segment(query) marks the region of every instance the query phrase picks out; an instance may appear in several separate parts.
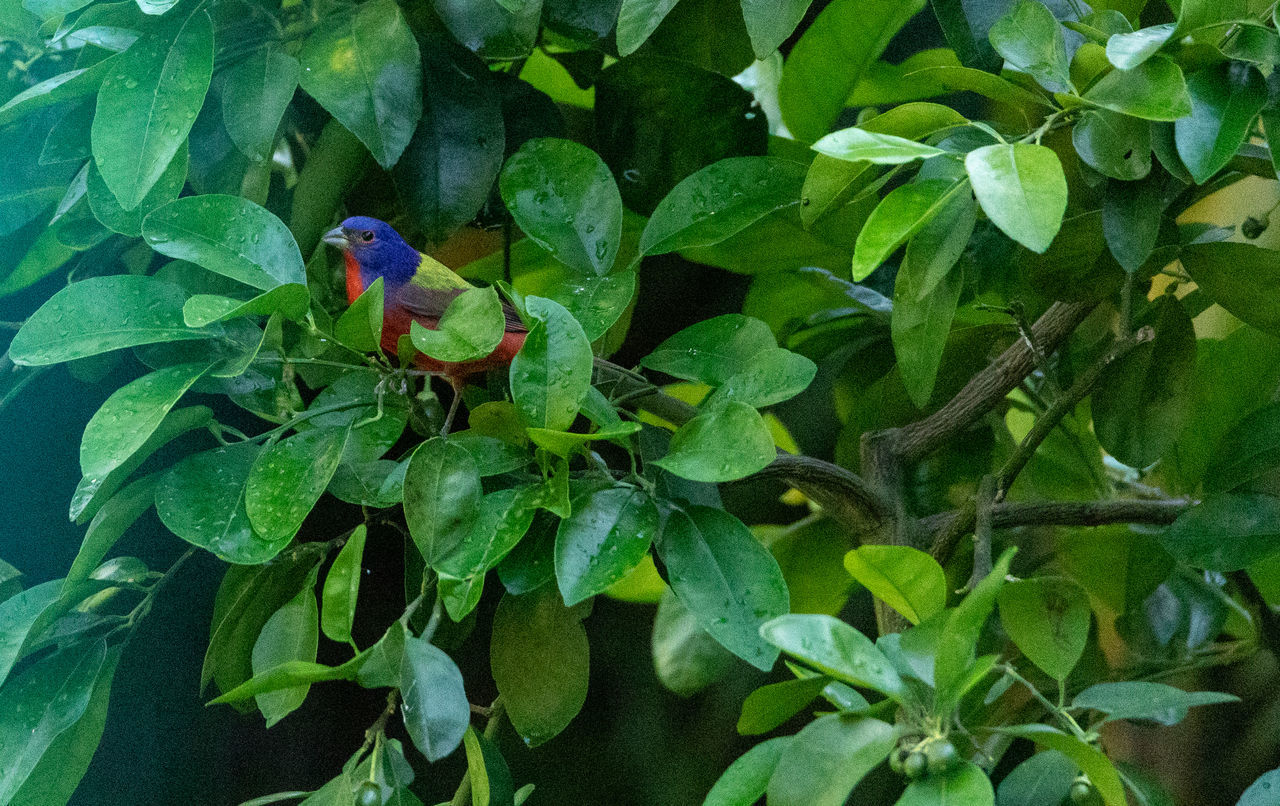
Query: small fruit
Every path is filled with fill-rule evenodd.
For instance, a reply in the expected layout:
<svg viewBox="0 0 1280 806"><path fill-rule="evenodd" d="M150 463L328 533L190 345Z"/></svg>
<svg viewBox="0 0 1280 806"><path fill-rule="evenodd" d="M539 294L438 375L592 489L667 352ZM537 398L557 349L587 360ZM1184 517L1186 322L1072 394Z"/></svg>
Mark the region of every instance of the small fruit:
<svg viewBox="0 0 1280 806"><path fill-rule="evenodd" d="M905 747L899 745L893 749L889 756L889 767L896 773L901 774L905 773L904 765L909 752Z"/></svg>
<svg viewBox="0 0 1280 806"><path fill-rule="evenodd" d="M365 781L356 789L354 798L355 806L381 806L382 802L382 796L381 789L377 783L373 781Z"/></svg>
<svg viewBox="0 0 1280 806"><path fill-rule="evenodd" d="M928 744L924 750L927 760L927 767L929 775L939 775L944 773L958 761L958 753L952 744L944 739Z"/></svg>
<svg viewBox="0 0 1280 806"><path fill-rule="evenodd" d="M903 764L903 770L905 775L909 778L914 780L923 777L928 769L928 761L924 753L917 751L912 751L908 755Z"/></svg>
<svg viewBox="0 0 1280 806"><path fill-rule="evenodd" d="M1086 778L1077 778L1070 787L1069 794L1072 803L1081 805L1091 803L1093 794L1093 786Z"/></svg>

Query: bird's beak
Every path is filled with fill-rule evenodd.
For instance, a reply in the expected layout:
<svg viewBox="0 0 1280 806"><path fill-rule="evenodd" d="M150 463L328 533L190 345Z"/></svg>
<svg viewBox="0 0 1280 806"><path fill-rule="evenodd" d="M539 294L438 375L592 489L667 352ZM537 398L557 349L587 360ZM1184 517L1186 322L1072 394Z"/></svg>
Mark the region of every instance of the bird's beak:
<svg viewBox="0 0 1280 806"><path fill-rule="evenodd" d="M344 250L350 247L350 242L341 227L335 227L323 235L321 240L326 243Z"/></svg>

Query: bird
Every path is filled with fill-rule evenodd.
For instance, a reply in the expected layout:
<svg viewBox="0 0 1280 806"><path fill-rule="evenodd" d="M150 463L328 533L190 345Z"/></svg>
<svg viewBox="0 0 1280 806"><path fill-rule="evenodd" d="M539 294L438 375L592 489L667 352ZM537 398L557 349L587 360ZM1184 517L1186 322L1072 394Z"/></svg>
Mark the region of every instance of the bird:
<svg viewBox="0 0 1280 806"><path fill-rule="evenodd" d="M395 229L385 222L368 216L352 216L324 234L322 241L341 250L345 261L347 299L351 304L380 276L384 283L384 311L381 348L391 354L396 354L400 337L409 333L413 321L429 329L436 329L441 317L452 300L466 290L475 287L448 267L412 247ZM524 343L528 330L513 307L503 299L505 331L500 343L489 355L473 361L459 362L442 361L421 353L415 354L414 363L423 370L444 377L453 389L453 397L441 434L447 435L458 409L465 380L473 374L509 365Z"/></svg>

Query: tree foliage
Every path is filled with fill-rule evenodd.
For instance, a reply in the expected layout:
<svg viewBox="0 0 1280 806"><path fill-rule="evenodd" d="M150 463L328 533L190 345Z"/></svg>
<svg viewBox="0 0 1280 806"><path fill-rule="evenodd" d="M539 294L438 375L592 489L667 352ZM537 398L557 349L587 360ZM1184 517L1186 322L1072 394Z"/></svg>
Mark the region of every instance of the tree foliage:
<svg viewBox="0 0 1280 806"><path fill-rule="evenodd" d="M1266 4L1242 0L1007 2L624 0L620 2L321 0L0 0L0 37L13 68L3 82L0 293L18 302L2 407L55 364L115 385L82 432L79 486L64 492L85 539L65 578L23 586L19 570L0 561L0 804L65 804L97 749L118 661L151 608L183 606L167 582L196 550L225 561L201 677L183 690L279 723L322 685L386 690L386 707L332 779L274 799L326 804L420 803L413 780L458 751L467 761L453 804L522 804L539 782L515 780L494 735L510 726L531 749L558 736L583 708L593 657L584 624L598 595L657 605L652 642L658 678L686 697L753 667L772 674L743 703L738 733L768 736L727 767L704 801L715 806L841 806L849 797L904 806L1169 802L1159 782L1112 756L1103 727L1122 720L1174 725L1192 709L1237 698L1158 682L1192 668L1236 663L1280 644L1280 408L1280 241L1268 224L1276 189L1274 80L1280 37ZM395 356L381 352L382 285L346 304L340 259L319 236L349 212L380 216L483 288L461 295L434 331L416 327ZM467 428L438 436L444 410L412 354L472 361L497 345L500 296L514 305L530 334L511 366L466 389ZM727 290L695 322L667 323L647 281L700 266L719 269ZM190 550L161 571L130 554L130 532L149 509ZM762 525L724 483L746 483L805 506L782 526ZM405 544L404 583L374 589L363 580L366 546ZM463 676L457 648L488 638L489 676ZM937 24L946 47L915 48L910 31ZM875 597L875 626L857 620L858 588ZM393 601L398 617L376 623L369 600ZM320 502L339 502L340 520L315 517Z"/></svg>

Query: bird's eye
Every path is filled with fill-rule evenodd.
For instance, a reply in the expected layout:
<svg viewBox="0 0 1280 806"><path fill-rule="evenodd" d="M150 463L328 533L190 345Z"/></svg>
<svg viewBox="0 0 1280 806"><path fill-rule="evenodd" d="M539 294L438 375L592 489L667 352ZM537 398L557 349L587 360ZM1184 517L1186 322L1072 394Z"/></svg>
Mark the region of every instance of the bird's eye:
<svg viewBox="0 0 1280 806"><path fill-rule="evenodd" d="M361 239L366 243L374 241L374 232L366 230L361 233Z"/></svg>

